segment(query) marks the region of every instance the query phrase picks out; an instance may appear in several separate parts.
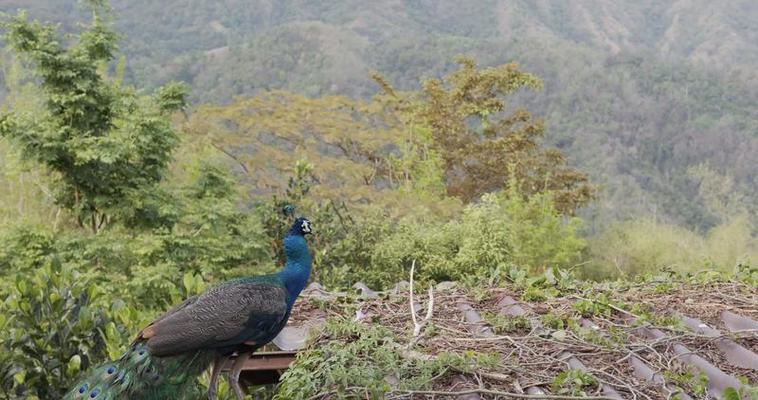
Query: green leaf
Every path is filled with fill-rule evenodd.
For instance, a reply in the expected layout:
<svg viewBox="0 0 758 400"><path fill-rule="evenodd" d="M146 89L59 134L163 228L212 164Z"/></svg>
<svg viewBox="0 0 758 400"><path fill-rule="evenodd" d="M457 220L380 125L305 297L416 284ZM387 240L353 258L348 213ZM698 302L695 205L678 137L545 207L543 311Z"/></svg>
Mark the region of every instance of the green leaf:
<svg viewBox="0 0 758 400"><path fill-rule="evenodd" d="M724 399L727 400L741 400L738 392L735 388L729 387L724 392Z"/></svg>
<svg viewBox="0 0 758 400"><path fill-rule="evenodd" d="M14 381L19 385L23 384L25 381L26 375L26 371L22 370L13 375L13 377Z"/></svg>
<svg viewBox="0 0 758 400"><path fill-rule="evenodd" d="M183 283L185 290L188 294L193 292L192 290L194 286L194 275L188 272L183 275Z"/></svg>
<svg viewBox="0 0 758 400"><path fill-rule="evenodd" d="M18 288L19 293L23 295L27 293L27 290L28 286L26 281L21 279L19 279L16 284L17 290Z"/></svg>
<svg viewBox="0 0 758 400"><path fill-rule="evenodd" d="M67 374L70 376L76 376L80 370L81 364L81 358L78 354L71 357L67 365Z"/></svg>

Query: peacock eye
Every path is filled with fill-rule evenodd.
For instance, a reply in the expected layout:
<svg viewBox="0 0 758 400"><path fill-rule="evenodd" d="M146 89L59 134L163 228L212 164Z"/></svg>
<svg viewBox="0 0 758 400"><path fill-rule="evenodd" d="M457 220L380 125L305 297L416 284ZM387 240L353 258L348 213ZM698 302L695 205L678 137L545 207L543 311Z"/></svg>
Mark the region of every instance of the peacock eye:
<svg viewBox="0 0 758 400"><path fill-rule="evenodd" d="M96 389L91 392L89 397L92 398L94 398L98 396L99 392L100 391Z"/></svg>
<svg viewBox="0 0 758 400"><path fill-rule="evenodd" d="M115 372L115 368L111 366L107 370L107 372L109 375L114 373Z"/></svg>
<svg viewBox="0 0 758 400"><path fill-rule="evenodd" d="M144 348L143 350L142 348L138 353L140 356L144 354L145 352Z"/></svg>
<svg viewBox="0 0 758 400"><path fill-rule="evenodd" d="M78 390L79 393L82 394L86 391L86 387L85 386L81 386Z"/></svg>

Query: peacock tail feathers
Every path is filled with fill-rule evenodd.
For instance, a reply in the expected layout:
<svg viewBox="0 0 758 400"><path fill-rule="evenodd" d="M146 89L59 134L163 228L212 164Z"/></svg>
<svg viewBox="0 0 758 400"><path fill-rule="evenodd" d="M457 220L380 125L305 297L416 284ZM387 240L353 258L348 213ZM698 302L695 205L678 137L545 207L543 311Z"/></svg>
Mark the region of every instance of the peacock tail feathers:
<svg viewBox="0 0 758 400"><path fill-rule="evenodd" d="M93 369L65 396L63 400L112 400L139 399L148 400L169 399L185 399L194 389L194 379L207 368L213 359L215 353L206 349L169 357L156 357L151 355L145 342L137 342L116 361L103 364Z"/></svg>

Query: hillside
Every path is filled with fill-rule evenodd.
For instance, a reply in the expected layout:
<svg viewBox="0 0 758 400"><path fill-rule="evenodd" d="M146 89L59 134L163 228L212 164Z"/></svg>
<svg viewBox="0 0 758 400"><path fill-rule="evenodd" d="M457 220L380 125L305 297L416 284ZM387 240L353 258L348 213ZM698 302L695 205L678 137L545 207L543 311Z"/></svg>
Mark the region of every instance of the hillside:
<svg viewBox="0 0 758 400"><path fill-rule="evenodd" d="M730 73L745 72L753 75L758 58L758 30L754 23L758 15L758 5L748 0L733 1L718 5L702 0L652 1L598 0L569 3L517 0L482 1L469 6L452 1L402 1L384 0L365 6L362 2L342 1L325 4L291 1L286 2L227 0L209 3L198 0L174 0L158 3L141 0L132 1L118 0L113 2L117 30L126 36L123 46L132 74L156 83L169 78L207 78L205 70L187 71L175 70L179 66L195 65L205 55L210 66L227 63L240 48L268 45L269 57L279 50L279 59L286 60L291 54L275 47L288 43L286 32L310 38L310 51L325 50L323 56L331 63L346 63L356 73L367 67L386 70L381 64L392 61L381 53L400 47L412 47L428 51L435 47L450 47L452 39L471 39L462 48L477 51L476 47L497 43L530 42L531 47L552 47L575 45L612 55L627 52L640 52L662 61L688 62L707 69ZM22 8L41 19L61 22L69 31L85 13L72 1L34 0L9 0L0 5L0 10L7 12ZM428 59L428 65L440 67L450 60L443 53ZM354 94L356 89L324 87L319 93L336 90L344 94ZM406 67L404 72L412 84L418 75ZM354 63L344 60L346 55L358 56ZM428 68L422 72L432 75L436 70ZM200 94L198 99L209 100L208 94ZM294 73L296 70L283 69L282 73ZM341 77L336 74L329 74L334 80Z"/></svg>
<svg viewBox="0 0 758 400"><path fill-rule="evenodd" d="M139 1L113 1L116 29L126 37L121 47L127 62L127 79L152 88L173 78L191 83L195 103L229 104L237 96L250 96L265 89L284 89L312 96L339 94L354 97L371 97L377 90L368 73L377 69L399 88L416 88L421 79L449 72L455 55L468 54L486 66L516 61L545 80L543 92L514 99L545 119L550 127L547 142L566 152L571 162L604 188L600 200L584 214L591 220L591 231L601 230L608 222L646 214L703 231L723 220L724 214L709 204L703 191L718 191L724 188L704 187L692 169L703 163L741 196L743 209L758 203L758 109L758 83L755 72L758 61L758 5L747 0L717 4L694 0L633 2L618 0L594 0L568 4L543 1L481 1L472 5L449 1L382 1L369 3L346 1L323 3L225 0L211 3L197 0ZM69 1L13 0L0 4L0 12L25 7L33 17L61 22L70 31L85 13Z"/></svg>

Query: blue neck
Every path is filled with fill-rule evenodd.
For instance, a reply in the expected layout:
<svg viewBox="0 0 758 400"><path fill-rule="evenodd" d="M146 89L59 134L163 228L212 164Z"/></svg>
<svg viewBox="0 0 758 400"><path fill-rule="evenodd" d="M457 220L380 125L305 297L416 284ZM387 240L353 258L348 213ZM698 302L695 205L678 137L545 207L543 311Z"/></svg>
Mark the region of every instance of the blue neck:
<svg viewBox="0 0 758 400"><path fill-rule="evenodd" d="M284 269L278 272L283 281L288 293L288 297L287 301L288 309L291 309L296 299L307 283L310 274L312 259L306 241L302 235L296 235L288 234L284 240L284 246L286 258L286 263Z"/></svg>

